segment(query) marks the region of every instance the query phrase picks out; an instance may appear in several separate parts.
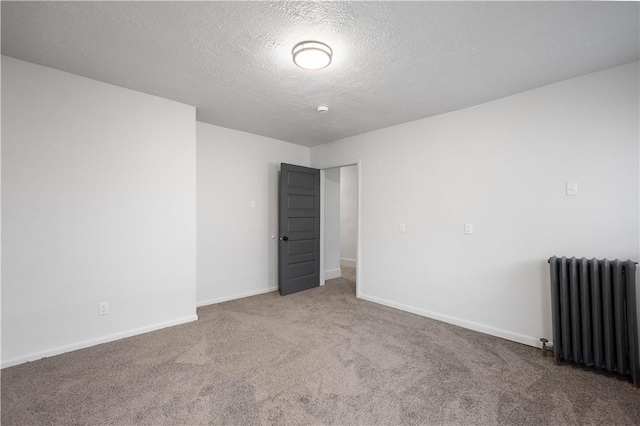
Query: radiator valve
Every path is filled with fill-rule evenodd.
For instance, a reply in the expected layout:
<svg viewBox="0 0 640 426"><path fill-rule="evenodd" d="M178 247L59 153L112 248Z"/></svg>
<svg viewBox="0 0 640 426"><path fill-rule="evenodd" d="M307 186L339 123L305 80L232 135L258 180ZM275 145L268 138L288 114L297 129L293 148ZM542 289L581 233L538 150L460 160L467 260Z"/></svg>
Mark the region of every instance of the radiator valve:
<svg viewBox="0 0 640 426"><path fill-rule="evenodd" d="M544 338L540 338L540 340L542 343L543 358L547 356L547 352L553 352L553 346L548 346L547 347L548 339Z"/></svg>

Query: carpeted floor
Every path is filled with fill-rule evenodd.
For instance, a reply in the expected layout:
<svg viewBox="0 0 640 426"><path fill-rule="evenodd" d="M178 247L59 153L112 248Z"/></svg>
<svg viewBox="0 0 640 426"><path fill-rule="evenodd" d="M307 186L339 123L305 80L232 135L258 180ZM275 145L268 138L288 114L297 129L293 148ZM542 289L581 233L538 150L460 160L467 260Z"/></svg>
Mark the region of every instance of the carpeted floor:
<svg viewBox="0 0 640 426"><path fill-rule="evenodd" d="M341 277L345 279L346 280L355 282L356 280L356 268L354 267L342 266L341 264Z"/></svg>
<svg viewBox="0 0 640 426"><path fill-rule="evenodd" d="M285 297L272 293L197 309L199 321L2 370L2 425L197 424L360 424L364 425L431 424L640 424L640 393L629 382L568 366L556 367L550 358L543 358L536 349L356 299L353 282L338 278L319 288Z"/></svg>

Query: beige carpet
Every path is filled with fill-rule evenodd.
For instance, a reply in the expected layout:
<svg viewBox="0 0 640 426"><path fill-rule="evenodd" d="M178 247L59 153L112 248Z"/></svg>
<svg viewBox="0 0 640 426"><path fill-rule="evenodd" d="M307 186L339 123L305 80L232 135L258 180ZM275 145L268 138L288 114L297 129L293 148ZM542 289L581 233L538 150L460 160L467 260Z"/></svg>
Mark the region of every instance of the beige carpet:
<svg viewBox="0 0 640 426"><path fill-rule="evenodd" d="M356 268L354 267L350 267L341 265L341 277L347 280L355 282L356 280Z"/></svg>
<svg viewBox="0 0 640 426"><path fill-rule="evenodd" d="M198 309L199 321L2 370L2 425L195 424L362 424L532 424L640 424L640 393L629 382L568 366L558 367L539 350L356 299L353 282L337 279L323 287L285 297L272 293Z"/></svg>

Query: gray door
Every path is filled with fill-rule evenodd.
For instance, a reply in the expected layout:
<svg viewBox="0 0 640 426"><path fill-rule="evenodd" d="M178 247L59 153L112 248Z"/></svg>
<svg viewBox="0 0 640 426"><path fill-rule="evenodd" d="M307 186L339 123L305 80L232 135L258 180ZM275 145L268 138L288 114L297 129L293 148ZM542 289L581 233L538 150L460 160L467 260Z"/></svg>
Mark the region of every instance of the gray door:
<svg viewBox="0 0 640 426"><path fill-rule="evenodd" d="M280 178L279 204L279 290L282 296L319 286L320 240L320 170L282 163Z"/></svg>

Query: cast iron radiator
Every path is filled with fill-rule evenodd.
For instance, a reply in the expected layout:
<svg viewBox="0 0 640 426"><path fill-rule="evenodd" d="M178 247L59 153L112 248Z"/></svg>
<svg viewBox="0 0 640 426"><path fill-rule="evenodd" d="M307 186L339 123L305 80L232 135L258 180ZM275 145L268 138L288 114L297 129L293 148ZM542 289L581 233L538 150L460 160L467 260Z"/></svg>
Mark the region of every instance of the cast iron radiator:
<svg viewBox="0 0 640 426"><path fill-rule="evenodd" d="M635 386L639 388L640 370L638 348L638 330L636 304L635 273L636 264L631 261L565 258L554 257L549 258L550 267L553 332L553 349L556 365L563 361L569 361L595 368L630 376Z"/></svg>

